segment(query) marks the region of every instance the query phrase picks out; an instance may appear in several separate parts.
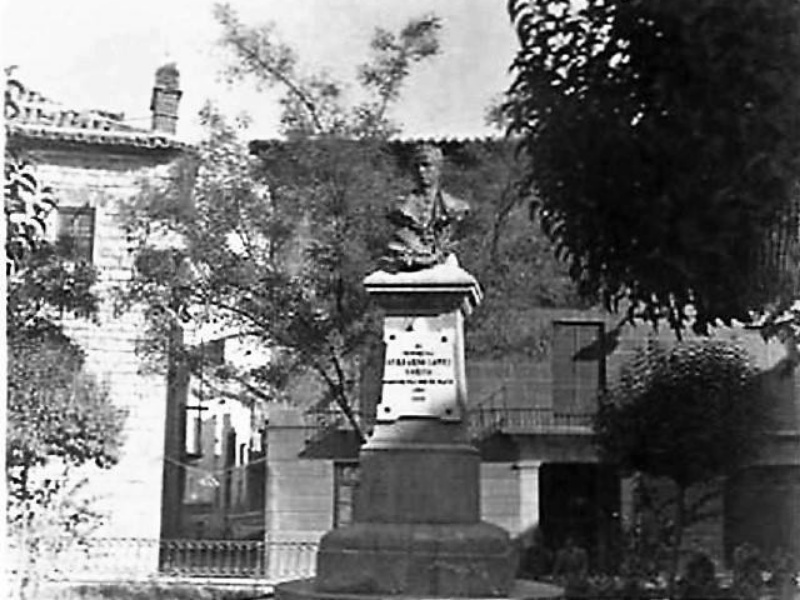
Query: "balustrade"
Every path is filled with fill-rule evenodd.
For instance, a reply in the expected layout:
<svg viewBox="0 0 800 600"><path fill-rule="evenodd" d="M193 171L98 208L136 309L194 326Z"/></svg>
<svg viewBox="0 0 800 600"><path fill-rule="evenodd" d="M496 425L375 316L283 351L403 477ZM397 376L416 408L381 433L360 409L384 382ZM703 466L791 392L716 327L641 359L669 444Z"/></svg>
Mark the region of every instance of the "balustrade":
<svg viewBox="0 0 800 600"><path fill-rule="evenodd" d="M92 538L78 543L71 539L54 541L48 544L49 552L41 544L35 552L10 541L9 553L11 559L6 566L8 577L15 579L34 573L40 579L52 581L142 581L156 578L249 579L273 582L312 576L315 566L317 544L305 541L267 541L178 539L162 540L134 538Z"/></svg>

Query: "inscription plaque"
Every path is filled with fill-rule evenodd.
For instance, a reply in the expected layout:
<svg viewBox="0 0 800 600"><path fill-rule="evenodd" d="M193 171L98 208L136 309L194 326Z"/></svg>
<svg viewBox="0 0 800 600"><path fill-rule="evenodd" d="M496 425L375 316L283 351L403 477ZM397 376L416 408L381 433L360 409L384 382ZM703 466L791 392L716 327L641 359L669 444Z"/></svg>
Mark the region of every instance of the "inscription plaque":
<svg viewBox="0 0 800 600"><path fill-rule="evenodd" d="M451 333L434 331L416 332L392 331L385 337L386 351L382 384L382 400L376 413L379 421L393 421L403 416L430 417L456 421L460 419L457 398L454 341Z"/></svg>

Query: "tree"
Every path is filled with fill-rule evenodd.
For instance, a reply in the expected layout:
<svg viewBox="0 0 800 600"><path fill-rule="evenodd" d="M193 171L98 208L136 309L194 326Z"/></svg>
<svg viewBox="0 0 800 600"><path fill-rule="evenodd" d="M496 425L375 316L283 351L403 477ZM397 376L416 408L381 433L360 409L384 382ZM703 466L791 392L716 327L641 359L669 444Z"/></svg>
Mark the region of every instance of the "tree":
<svg viewBox="0 0 800 600"><path fill-rule="evenodd" d="M731 473L755 455L765 427L764 411L755 394L755 370L745 350L729 342L702 339L682 342L670 347L651 341L628 362L601 401L595 424L596 439L602 459L618 465L623 472L639 472L655 477L666 477L674 483L676 491L671 543L670 588L674 588L683 531L691 523L702 517L707 495L692 503L687 500L687 492L695 487Z"/></svg>
<svg viewBox="0 0 800 600"><path fill-rule="evenodd" d="M371 45L372 58L357 71L364 101L349 101L343 85L321 75L304 76L294 50L277 40L273 29L243 26L229 7L215 9L223 32L221 44L233 54L227 74L233 83L249 77L262 87L279 86L284 92L281 140L242 144L244 130L230 124L210 106L201 114L210 135L198 148L195 167L184 167L186 176L176 173L177 185L167 189L145 189L130 207L126 226L136 245L136 273L121 305L144 304L150 328L145 353L160 362L168 352L210 386L221 391L223 380L240 382L253 400L267 402L284 393L294 378L309 375L319 382L319 397L302 399L316 407L337 406L356 428L361 362L380 338L380 325L362 286L363 277L376 268L390 235L385 216L389 201L412 187L407 174L415 146L391 139L400 128L388 117L412 66L437 54L439 22L433 15L413 20L396 34L377 29ZM539 350L539 333L522 332L513 319L532 301L548 304L574 303L574 293L562 266L551 257L547 240L520 225L519 215L527 210L513 182L516 167L512 147L502 141L448 146L444 177L445 189L473 203L474 215L464 223L458 257L489 287L488 310L475 319L469 334L470 349L483 356L495 356L508 349L527 355L531 346ZM177 329L189 329L206 320L215 320L221 336L246 338L271 351L270 363L242 371L231 364L214 370L202 359L202 345L167 343ZM182 200L192 184L193 205Z"/></svg>
<svg viewBox="0 0 800 600"><path fill-rule="evenodd" d="M116 464L120 443L121 424L119 412L111 403L106 390L91 376L83 371L84 357L82 350L55 328L36 331L10 331L8 364L9 410L9 429L6 444L6 457L10 479L10 497L18 501L28 501L40 492L30 486L31 471L55 461L71 466L93 463L102 468Z"/></svg>
<svg viewBox="0 0 800 600"><path fill-rule="evenodd" d="M23 330L11 330L8 342L8 404L9 420L6 441L6 456L8 491L7 517L14 540L26 560L21 569L21 595L34 595L41 576L57 567L59 554L75 543L80 543L104 518L93 506L93 496L87 495L85 475L76 475L76 468L88 464L107 469L117 463L122 440L123 413L113 405L106 389L84 370L84 352L55 328L41 328L36 332L28 328Z"/></svg>
<svg viewBox="0 0 800 600"><path fill-rule="evenodd" d="M319 405L337 404L360 434L355 401L359 355L376 327L361 282L383 247L386 229L381 208L386 198L399 194L404 183L383 144L396 129L387 114L413 64L437 54L439 21L433 15L413 20L397 34L377 29L371 45L372 59L358 69L358 79L368 100L349 106L341 85L323 74L301 76L295 51L277 39L271 27L255 28L242 24L229 6L216 6L215 15L222 28L221 45L233 53L227 75L233 82L252 76L260 86L281 86L284 92L281 125L286 140L264 147L255 160L235 129L209 106L202 115L210 136L198 148L193 206L180 205L178 189L144 191L131 208L127 231L136 243L136 277L125 293L127 303L143 302L150 320L150 353L159 357L172 347L172 361L179 360L212 386L225 379L240 382L255 400L271 401L293 374L313 375L321 384L323 395ZM229 364L214 373L204 367L197 348L165 343L176 327L212 320L231 337L247 338L272 351L269 364L243 371ZM157 229L181 238L179 246L160 247L153 236Z"/></svg>
<svg viewBox="0 0 800 600"><path fill-rule="evenodd" d="M789 305L798 292L798 180L800 165L800 116L796 109L800 95L800 5L791 0L731 2L723 0L589 0L580 4L564 0L509 0L509 9L521 42L505 112L527 163L524 184L537 190L537 209L547 232L570 262L572 275L585 295L602 298L614 309L625 300L632 314L656 322L665 320L679 332L690 320L697 331L706 331L709 325L749 320L753 311Z"/></svg>
<svg viewBox="0 0 800 600"><path fill-rule="evenodd" d="M238 82L247 76L254 79L261 88L282 87L285 93L281 101L283 133L292 138L324 135L350 138L377 137L384 138L397 131L397 126L387 117L388 110L399 97L402 86L413 64L429 59L439 52L438 32L441 27L440 19L433 14L410 20L397 34L381 28L375 30L370 46L372 54L370 61L358 66L357 79L368 99L347 107L343 85L322 72L305 77L299 70L297 52L277 38L273 25L250 27L241 23L232 8L226 4L216 4L213 12L222 29L221 45L230 51L233 59L224 72L230 82Z"/></svg>

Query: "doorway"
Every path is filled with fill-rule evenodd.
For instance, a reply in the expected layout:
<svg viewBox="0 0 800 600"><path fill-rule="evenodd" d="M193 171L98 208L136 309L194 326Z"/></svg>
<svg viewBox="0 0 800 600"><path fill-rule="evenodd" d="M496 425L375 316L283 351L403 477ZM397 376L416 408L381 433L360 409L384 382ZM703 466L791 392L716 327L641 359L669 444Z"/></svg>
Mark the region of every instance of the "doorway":
<svg viewBox="0 0 800 600"><path fill-rule="evenodd" d="M614 469L605 465L584 463L545 463L540 470L540 528L546 545L554 551L564 546L569 537L588 552L591 569L608 572L615 570L616 548L620 538L621 487L619 478Z"/></svg>

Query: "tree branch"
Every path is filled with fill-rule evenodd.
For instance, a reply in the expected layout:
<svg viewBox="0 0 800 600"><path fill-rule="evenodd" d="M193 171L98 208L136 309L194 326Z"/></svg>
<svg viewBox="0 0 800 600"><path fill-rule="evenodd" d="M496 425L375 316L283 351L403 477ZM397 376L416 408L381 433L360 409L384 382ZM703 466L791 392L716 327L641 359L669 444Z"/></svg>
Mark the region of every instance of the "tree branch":
<svg viewBox="0 0 800 600"><path fill-rule="evenodd" d="M719 498L722 492L718 489L708 491L692 501L686 508L686 512L690 515L699 512L701 508L713 500Z"/></svg>
<svg viewBox="0 0 800 600"><path fill-rule="evenodd" d="M318 115L316 105L301 87L284 74L270 65L262 59L256 51L248 47L239 40L230 40L237 50L243 54L251 61L255 63L280 83L284 85L301 103L307 110L315 126L320 133L325 131Z"/></svg>
<svg viewBox="0 0 800 600"><path fill-rule="evenodd" d="M343 387L341 384L337 384L324 368L317 361L313 365L314 369L323 377L329 387L334 399L347 418L356 433L360 443L364 443L366 439L350 405L348 400L344 394ZM334 357L332 361L340 379L343 374L340 366Z"/></svg>
<svg viewBox="0 0 800 600"><path fill-rule="evenodd" d="M271 333L266 325L260 321L253 315L242 309L219 300L212 299L208 299L208 303L223 310L229 311L244 318L256 326L261 331L271 338Z"/></svg>
<svg viewBox="0 0 800 600"><path fill-rule="evenodd" d="M198 377L202 383L211 387L213 392L234 400L241 401L241 395L225 389L219 385L208 376L200 370L193 370L192 374ZM232 378L249 392L266 402L272 402L273 398L248 382L243 377L233 374Z"/></svg>

